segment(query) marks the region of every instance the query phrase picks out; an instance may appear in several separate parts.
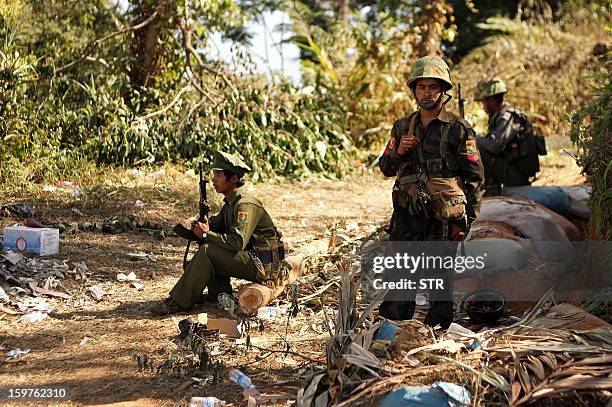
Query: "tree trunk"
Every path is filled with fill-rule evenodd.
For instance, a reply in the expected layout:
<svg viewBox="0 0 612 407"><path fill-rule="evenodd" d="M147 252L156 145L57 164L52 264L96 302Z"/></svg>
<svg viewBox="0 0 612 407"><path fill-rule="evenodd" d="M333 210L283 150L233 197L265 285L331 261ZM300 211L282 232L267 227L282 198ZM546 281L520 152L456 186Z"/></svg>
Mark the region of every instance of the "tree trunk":
<svg viewBox="0 0 612 407"><path fill-rule="evenodd" d="M435 0L431 1L422 1L421 4L422 9L421 14L421 19L422 23L419 25L421 38L418 47L419 57L430 55L435 56L440 56L443 54L441 48L441 41L445 25L448 21L447 15L452 14L453 9L451 4L446 0Z"/></svg>
<svg viewBox="0 0 612 407"><path fill-rule="evenodd" d="M167 23L172 0L158 0L154 1L142 0L130 0L130 6L132 15L133 24L137 24L147 19L156 11L158 11L158 18L154 21L142 29L135 32L131 46L132 58L129 75L131 84L134 89L140 89L145 88L151 84L156 74L160 71L161 51L161 47L168 28Z"/></svg>

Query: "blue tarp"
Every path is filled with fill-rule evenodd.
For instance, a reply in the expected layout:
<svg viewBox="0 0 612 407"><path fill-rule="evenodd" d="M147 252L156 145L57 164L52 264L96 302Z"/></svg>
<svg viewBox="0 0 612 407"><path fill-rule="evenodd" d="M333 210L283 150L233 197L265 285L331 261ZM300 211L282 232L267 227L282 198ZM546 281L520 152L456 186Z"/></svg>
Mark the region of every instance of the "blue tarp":
<svg viewBox="0 0 612 407"><path fill-rule="evenodd" d="M471 396L470 392L465 388L453 383L439 381L430 386L406 386L395 390L385 396L378 407L452 407L467 406L470 404Z"/></svg>
<svg viewBox="0 0 612 407"><path fill-rule="evenodd" d="M517 186L513 187L503 187L502 195L509 196L523 196L541 204L554 211L564 216L569 217L577 216L573 212L568 195L561 187L553 186Z"/></svg>

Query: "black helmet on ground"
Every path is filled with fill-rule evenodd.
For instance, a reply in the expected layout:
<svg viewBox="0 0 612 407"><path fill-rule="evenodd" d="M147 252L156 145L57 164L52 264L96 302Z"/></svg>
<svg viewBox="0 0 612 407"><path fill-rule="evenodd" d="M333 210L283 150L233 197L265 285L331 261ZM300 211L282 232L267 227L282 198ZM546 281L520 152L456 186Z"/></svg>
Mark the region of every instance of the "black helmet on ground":
<svg viewBox="0 0 612 407"><path fill-rule="evenodd" d="M462 307L472 321L479 324L491 324L497 322L504 312L506 301L502 294L494 290L487 289L485 290L477 290L465 296L462 303Z"/></svg>

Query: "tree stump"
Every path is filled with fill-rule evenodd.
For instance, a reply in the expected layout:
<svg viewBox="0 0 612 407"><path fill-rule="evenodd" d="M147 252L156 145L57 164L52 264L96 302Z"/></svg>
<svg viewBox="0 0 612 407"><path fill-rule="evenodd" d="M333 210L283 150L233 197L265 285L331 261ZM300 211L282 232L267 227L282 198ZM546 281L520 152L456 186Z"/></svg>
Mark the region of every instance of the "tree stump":
<svg viewBox="0 0 612 407"><path fill-rule="evenodd" d="M268 305L273 300L279 296L285 289L289 285L296 281L302 271L304 260L308 257L320 253L326 253L328 248L329 243L328 239L318 239L303 246L297 249L295 253L285 259L292 266L288 278L280 285L272 289L266 286L256 283L246 285L240 288L237 295L240 304L252 314L256 313L258 308Z"/></svg>

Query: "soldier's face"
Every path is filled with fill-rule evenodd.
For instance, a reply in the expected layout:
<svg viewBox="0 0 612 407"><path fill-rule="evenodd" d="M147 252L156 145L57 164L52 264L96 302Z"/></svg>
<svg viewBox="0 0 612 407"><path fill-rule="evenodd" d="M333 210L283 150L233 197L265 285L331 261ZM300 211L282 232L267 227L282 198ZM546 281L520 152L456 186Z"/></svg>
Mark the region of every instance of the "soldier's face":
<svg viewBox="0 0 612 407"><path fill-rule="evenodd" d="M215 170L213 173L212 182L216 192L222 194L226 192L231 189L232 185L231 181L227 180L225 175L223 171Z"/></svg>
<svg viewBox="0 0 612 407"><path fill-rule="evenodd" d="M415 89L415 95L417 99L420 103L432 103L438 101L442 92L442 88L439 80L435 79L417 79Z"/></svg>
<svg viewBox="0 0 612 407"><path fill-rule="evenodd" d="M495 111L496 103L494 99L489 97L484 99L485 100L481 100L481 104L486 113L490 115L495 113Z"/></svg>

